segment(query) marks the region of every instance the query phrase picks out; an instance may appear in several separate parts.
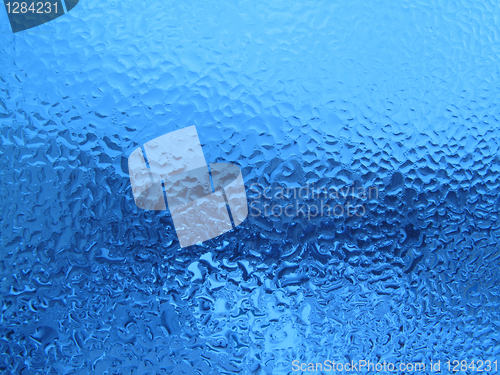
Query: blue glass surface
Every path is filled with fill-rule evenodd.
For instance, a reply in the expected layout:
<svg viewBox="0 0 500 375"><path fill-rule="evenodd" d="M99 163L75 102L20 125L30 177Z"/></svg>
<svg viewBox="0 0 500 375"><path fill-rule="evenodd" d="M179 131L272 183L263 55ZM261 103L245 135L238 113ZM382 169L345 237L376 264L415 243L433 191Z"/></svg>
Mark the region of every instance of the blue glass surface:
<svg viewBox="0 0 500 375"><path fill-rule="evenodd" d="M258 374L333 373L296 371L292 363L354 362L426 363L459 360L500 360L499 307L500 109L500 23L498 3L488 1L408 0L399 2L367 1L112 1L82 0L71 12L40 26L13 35L4 8L0 7L0 198L1 227L0 288L0 371L9 374ZM160 135L195 124L207 161L237 164L241 168L250 204L284 207L291 200L275 196L280 189L377 189L373 197L339 195L332 204L363 206L363 215L314 215L321 199L307 194L291 201L297 207L291 216L254 211L236 229L197 246L180 249L169 212L142 211L134 205L126 160L133 150Z"/></svg>

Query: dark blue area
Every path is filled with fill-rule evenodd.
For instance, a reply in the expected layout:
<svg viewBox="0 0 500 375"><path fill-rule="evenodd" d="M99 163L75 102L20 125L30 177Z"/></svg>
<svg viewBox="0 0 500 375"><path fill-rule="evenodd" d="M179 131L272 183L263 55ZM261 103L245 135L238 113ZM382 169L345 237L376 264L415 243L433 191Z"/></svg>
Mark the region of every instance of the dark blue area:
<svg viewBox="0 0 500 375"><path fill-rule="evenodd" d="M61 0L43 1L30 0L24 1L18 1L4 0L5 9L13 32L15 33L38 26L55 19L65 13Z"/></svg>

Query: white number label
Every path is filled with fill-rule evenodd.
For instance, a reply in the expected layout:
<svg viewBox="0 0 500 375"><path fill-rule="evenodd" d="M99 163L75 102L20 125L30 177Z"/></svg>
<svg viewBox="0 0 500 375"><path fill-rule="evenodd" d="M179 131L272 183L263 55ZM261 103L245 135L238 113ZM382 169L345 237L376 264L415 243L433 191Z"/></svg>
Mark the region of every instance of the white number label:
<svg viewBox="0 0 500 375"><path fill-rule="evenodd" d="M44 2L37 2L35 8L35 2L30 3L30 5L26 2L7 2L5 4L7 8L7 13L13 13L18 14L20 13L25 14L29 12L34 13L40 14L47 13L52 13L52 5L54 8L54 12L57 13L58 11L58 2L52 3L48 2L42 3Z"/></svg>

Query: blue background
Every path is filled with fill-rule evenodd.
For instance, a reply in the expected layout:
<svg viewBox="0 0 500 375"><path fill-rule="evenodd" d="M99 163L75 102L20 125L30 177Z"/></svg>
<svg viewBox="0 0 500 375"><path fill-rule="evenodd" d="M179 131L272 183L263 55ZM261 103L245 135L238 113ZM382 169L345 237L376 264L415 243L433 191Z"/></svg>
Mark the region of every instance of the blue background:
<svg viewBox="0 0 500 375"><path fill-rule="evenodd" d="M0 370L15 374L292 374L292 360L304 362L365 360L400 362L500 359L499 282L500 131L499 126L500 7L493 1L191 1L112 1L82 0L71 12L41 26L12 35L5 11L0 8L0 190L1 234L0 283ZM302 218L250 217L233 231L198 246L180 249L168 212L141 212L133 202L126 160L134 149L159 135L196 124L207 161L236 163L241 167L247 188L253 183L269 186L377 186L380 198L366 202L367 213L364 217Z"/></svg>

